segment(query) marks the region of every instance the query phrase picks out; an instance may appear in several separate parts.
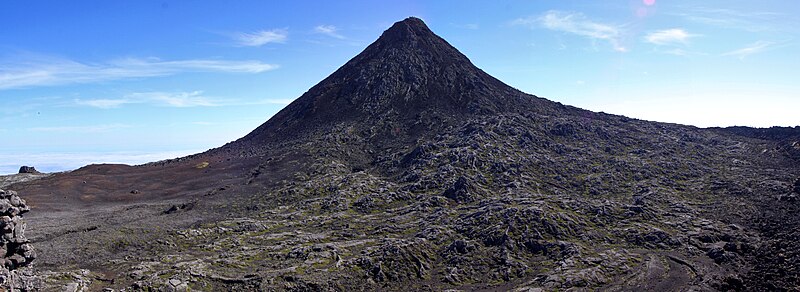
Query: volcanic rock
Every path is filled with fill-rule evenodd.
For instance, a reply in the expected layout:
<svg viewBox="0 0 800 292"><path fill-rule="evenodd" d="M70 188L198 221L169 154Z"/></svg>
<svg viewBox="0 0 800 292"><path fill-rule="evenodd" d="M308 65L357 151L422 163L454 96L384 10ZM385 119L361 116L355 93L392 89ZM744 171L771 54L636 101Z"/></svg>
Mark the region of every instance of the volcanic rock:
<svg viewBox="0 0 800 292"><path fill-rule="evenodd" d="M39 174L41 173L34 168L36 167L28 166L21 166L18 173L23 174Z"/></svg>
<svg viewBox="0 0 800 292"><path fill-rule="evenodd" d="M473 188L466 178L462 176L457 179L454 184L443 193L443 196L451 199L458 202L471 202L475 200Z"/></svg>
<svg viewBox="0 0 800 292"><path fill-rule="evenodd" d="M793 192L799 194L800 194L800 178L799 178L795 180L793 187Z"/></svg>
<svg viewBox="0 0 800 292"><path fill-rule="evenodd" d="M18 196L15 191L8 191L0 190L0 233L0 255L2 258L2 266L0 266L0 287L10 287L13 275L12 272L22 267L29 265L36 257L33 247L25 236L25 223L22 219L22 215L30 210L25 201Z"/></svg>

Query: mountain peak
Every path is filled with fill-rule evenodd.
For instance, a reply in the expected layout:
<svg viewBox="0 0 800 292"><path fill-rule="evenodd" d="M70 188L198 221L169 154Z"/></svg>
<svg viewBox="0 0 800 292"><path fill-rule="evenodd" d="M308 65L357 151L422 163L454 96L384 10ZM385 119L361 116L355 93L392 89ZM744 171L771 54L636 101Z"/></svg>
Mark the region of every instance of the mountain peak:
<svg viewBox="0 0 800 292"><path fill-rule="evenodd" d="M427 38L432 37L436 37L435 35L421 19L414 17L409 17L401 21L394 23L390 28L385 31L381 37L381 39L386 39L394 41L405 39Z"/></svg>
<svg viewBox="0 0 800 292"><path fill-rule="evenodd" d="M373 43L367 47L364 51L342 67L336 72L346 71L355 66L362 66L366 63L380 62L386 64L397 64L416 67L427 66L440 66L455 63L460 63L472 65L469 59L446 41L434 33L420 18L410 17L395 23L389 28Z"/></svg>
<svg viewBox="0 0 800 292"><path fill-rule="evenodd" d="M259 143L275 140L283 140L344 122L354 122L393 125L391 129L420 128L420 117L438 121L463 119L467 115L514 111L532 107L532 96L523 94L482 71L453 46L430 30L420 18L410 17L394 24L377 39L360 53L247 136L243 140ZM406 137L417 136L415 131Z"/></svg>
<svg viewBox="0 0 800 292"><path fill-rule="evenodd" d="M411 26L415 26L415 27L427 29L427 26L422 19L421 19L417 17L411 16L401 21L396 22L395 25L400 24Z"/></svg>

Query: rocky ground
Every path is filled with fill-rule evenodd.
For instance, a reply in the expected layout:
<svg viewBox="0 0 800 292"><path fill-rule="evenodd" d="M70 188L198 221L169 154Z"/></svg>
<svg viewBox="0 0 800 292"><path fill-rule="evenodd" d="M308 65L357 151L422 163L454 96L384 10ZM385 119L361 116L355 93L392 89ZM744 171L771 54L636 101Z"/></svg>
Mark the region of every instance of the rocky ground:
<svg viewBox="0 0 800 292"><path fill-rule="evenodd" d="M577 109L518 92L474 67L466 58L433 34L416 18L397 23L373 45L245 138L202 154L141 166L98 165L13 185L34 207L28 218L28 235L39 255L34 267L43 290L90 291L199 291L484 290L800 290L797 201L800 191L800 128L749 129L745 128L709 129L644 121Z"/></svg>
<svg viewBox="0 0 800 292"><path fill-rule="evenodd" d="M0 190L0 287L7 287L11 290L26 290L31 289L37 285L38 279L32 278L32 271L29 267L36 256L32 246L25 235L25 229L26 225L22 215L30 211L24 199L21 199L15 192Z"/></svg>
<svg viewBox="0 0 800 292"><path fill-rule="evenodd" d="M5 175L0 175L0 188L3 188L12 184L28 182L31 181L49 176L51 174L44 174L40 173L36 174L24 173L19 174Z"/></svg>
<svg viewBox="0 0 800 292"><path fill-rule="evenodd" d="M152 288L207 290L329 290L362 289L374 290L507 289L511 288L644 290L701 289L790 289L797 286L796 212L795 184L800 175L791 160L764 166L782 151L771 142L738 138L721 131L666 127L661 135L632 147L587 145L607 124L575 131L572 138L554 135L540 141L528 141L526 137L544 137L528 128L524 117L495 118L468 122L454 131L413 147L385 151L365 170L336 159L336 147L324 147L345 137L338 131L296 149L316 158L277 188L259 186L270 177L254 174L260 170L268 175L271 161L243 176L239 186L225 187L201 196L164 202L135 204L71 213L40 214L28 220L37 224L29 231L42 257L37 267L47 271L49 288L75 282L88 288L141 289ZM689 150L690 156L666 155ZM646 122L628 121L636 129Z"/></svg>

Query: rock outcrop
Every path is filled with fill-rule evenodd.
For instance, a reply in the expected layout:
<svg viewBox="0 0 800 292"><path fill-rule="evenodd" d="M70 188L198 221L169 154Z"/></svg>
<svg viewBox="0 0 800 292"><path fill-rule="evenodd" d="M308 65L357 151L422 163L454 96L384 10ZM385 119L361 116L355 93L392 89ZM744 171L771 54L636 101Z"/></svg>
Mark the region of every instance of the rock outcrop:
<svg viewBox="0 0 800 292"><path fill-rule="evenodd" d="M30 209L24 200L18 196L16 192L0 190L0 229L2 233L0 236L0 253L2 264L0 267L0 286L5 287L17 286L19 284L14 284L15 271L20 268L27 266L33 261L36 256L32 246L24 234L25 224L21 215L29 211Z"/></svg>
<svg viewBox="0 0 800 292"><path fill-rule="evenodd" d="M32 166L21 166L19 172L21 174L39 174L41 173Z"/></svg>

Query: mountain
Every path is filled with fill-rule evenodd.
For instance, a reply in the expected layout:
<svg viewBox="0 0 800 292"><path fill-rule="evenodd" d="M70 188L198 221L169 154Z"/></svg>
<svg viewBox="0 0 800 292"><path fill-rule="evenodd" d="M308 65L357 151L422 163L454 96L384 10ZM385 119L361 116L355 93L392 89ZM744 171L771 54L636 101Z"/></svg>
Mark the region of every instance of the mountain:
<svg viewBox="0 0 800 292"><path fill-rule="evenodd" d="M575 108L520 92L485 73L415 17L395 23L366 49L245 137L215 149L188 157L138 166L96 165L9 186L26 199L33 210L27 215L28 231L38 255L35 265L44 287L85 286L90 289L235 290L531 290L590 289L619 290L798 290L800 259L798 200L800 193L800 128L700 128L638 120Z"/></svg>
<svg viewBox="0 0 800 292"><path fill-rule="evenodd" d="M256 139L267 131L298 131L296 124L313 124L358 120L398 120L408 124L419 115L432 110L441 111L440 115L447 116L477 114L490 114L494 112L514 110L513 105L530 104L530 99L477 68L467 58L443 39L433 34L420 19L412 18L396 23L377 40L358 55L283 110L274 118L243 139Z"/></svg>
<svg viewBox="0 0 800 292"><path fill-rule="evenodd" d="M532 97L508 86L474 66L467 58L443 39L436 35L418 18L410 18L404 21L396 23L362 52L251 133L226 147L253 150L276 142L303 136L313 136L330 131L333 125L342 124L373 125L363 133L370 143L382 144L406 141L412 141L427 133L434 133L471 116L507 112L520 112L524 109L537 108L541 111L554 107L552 103Z"/></svg>

